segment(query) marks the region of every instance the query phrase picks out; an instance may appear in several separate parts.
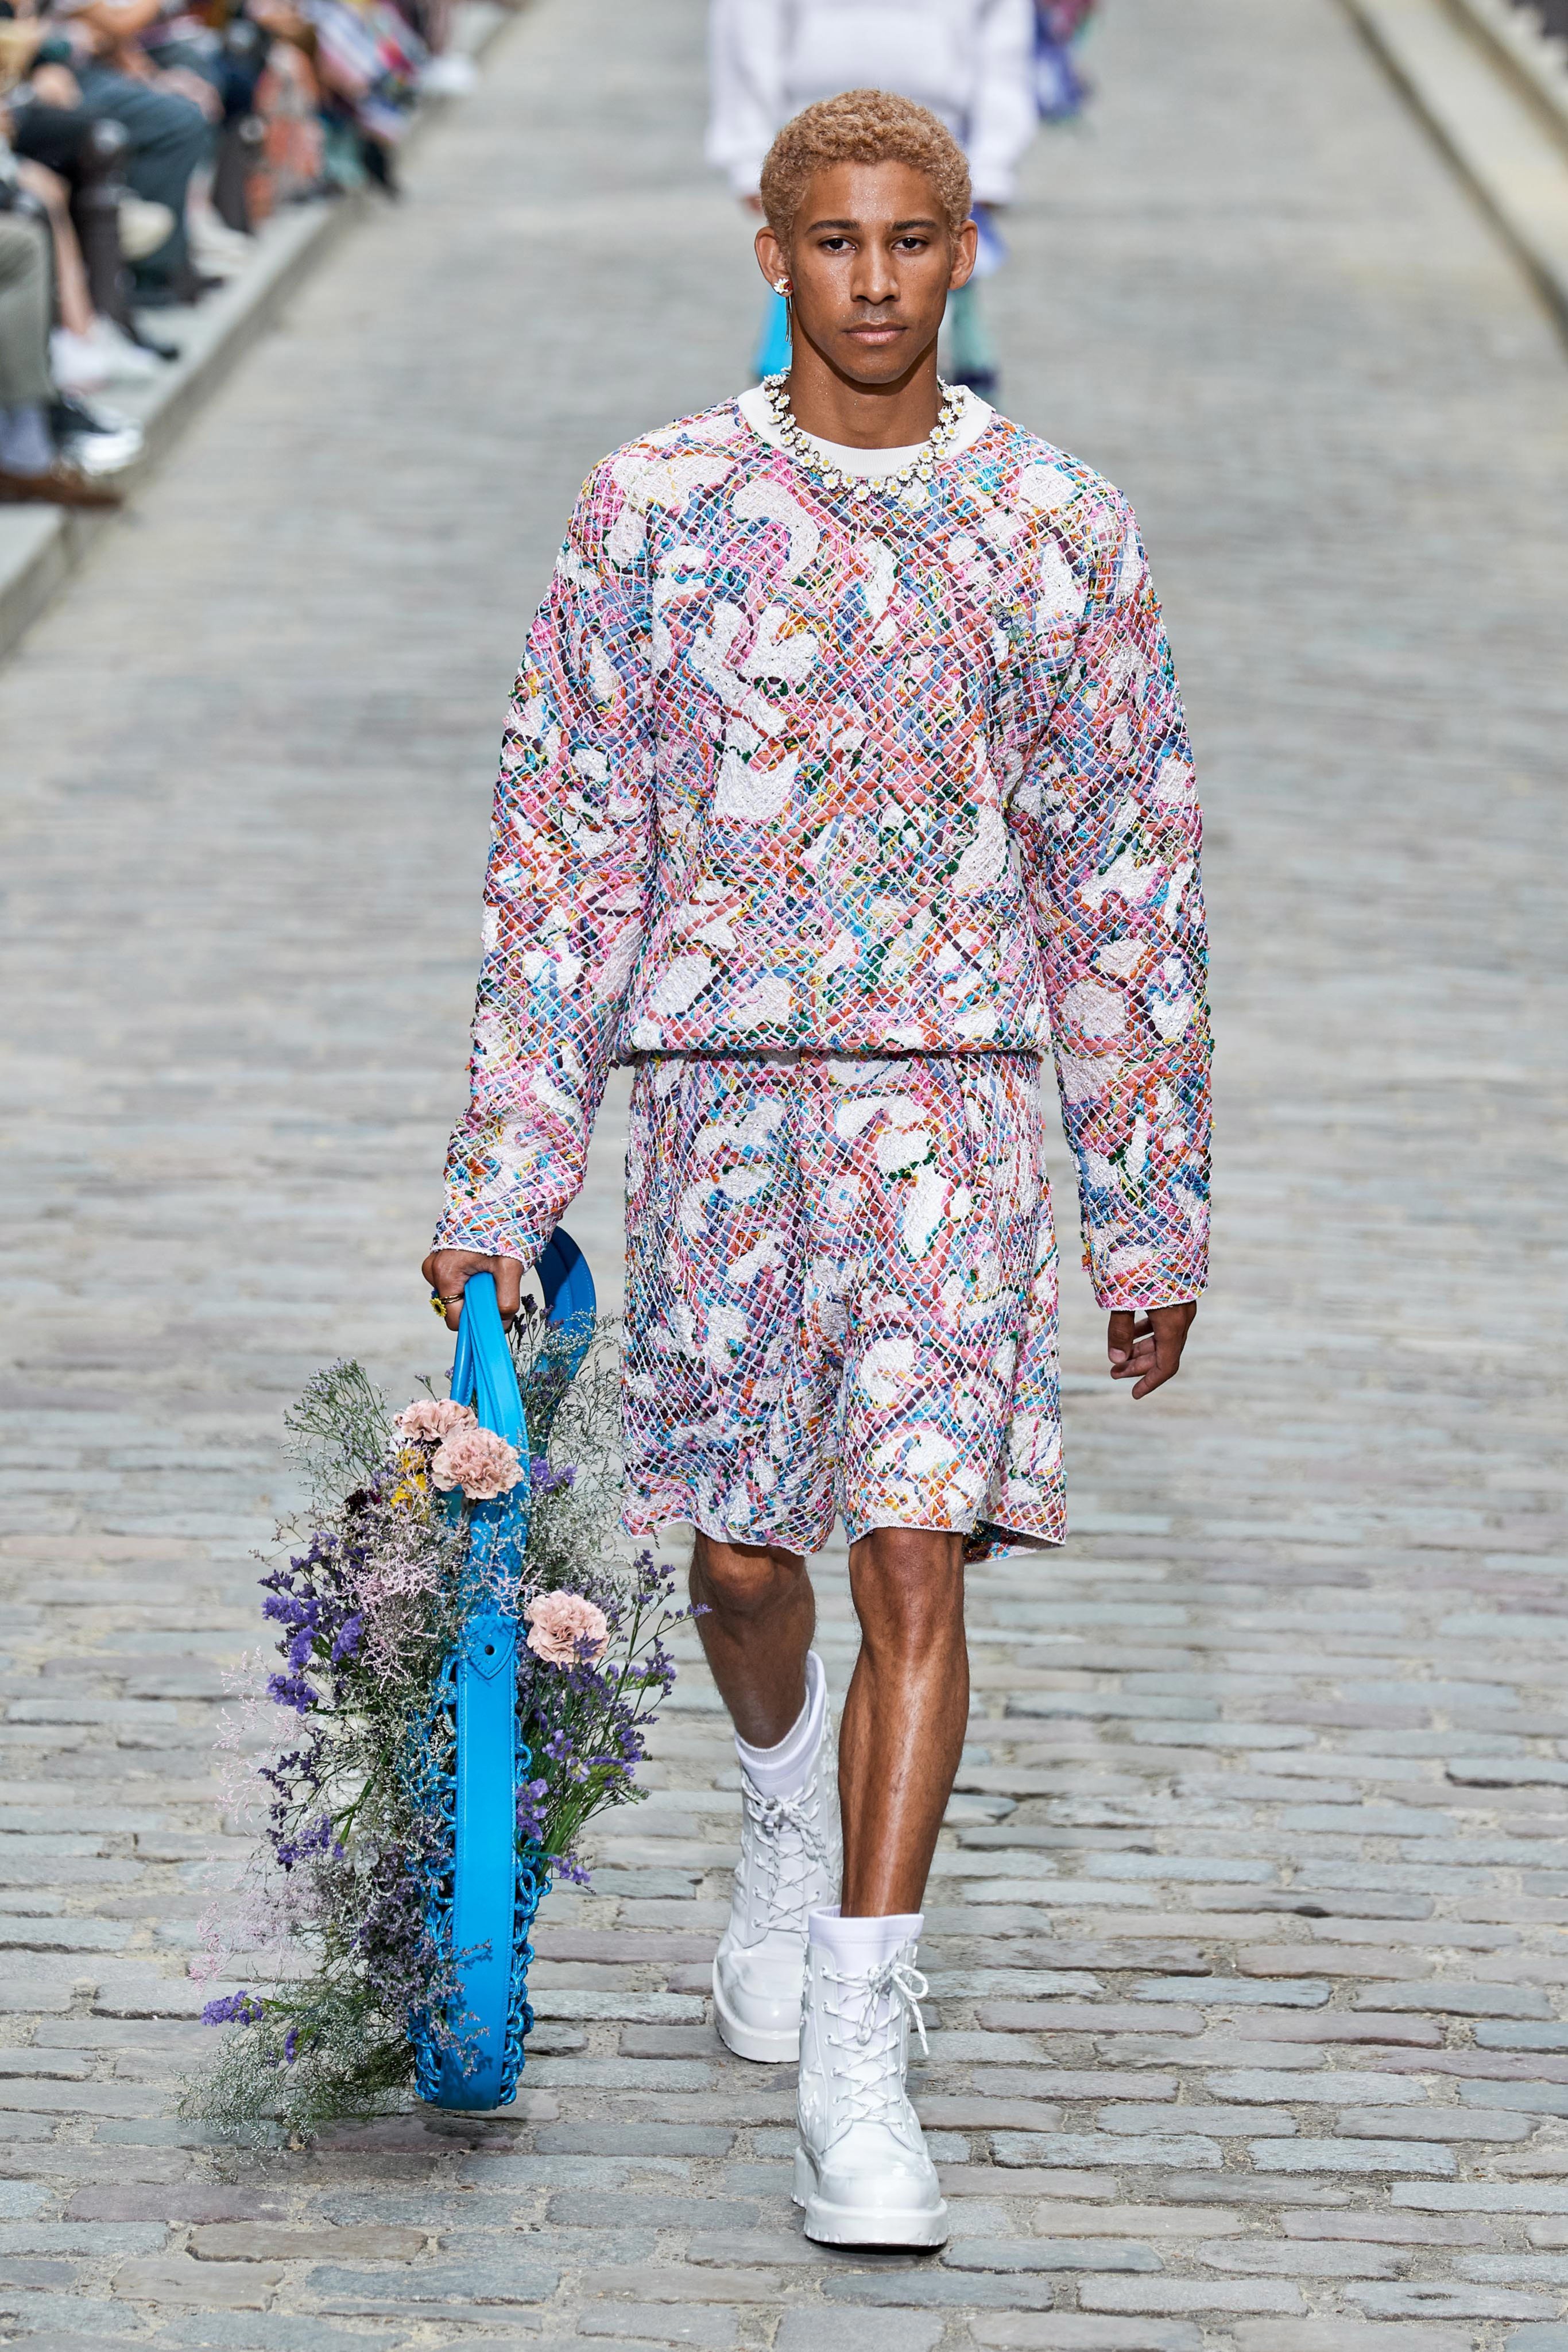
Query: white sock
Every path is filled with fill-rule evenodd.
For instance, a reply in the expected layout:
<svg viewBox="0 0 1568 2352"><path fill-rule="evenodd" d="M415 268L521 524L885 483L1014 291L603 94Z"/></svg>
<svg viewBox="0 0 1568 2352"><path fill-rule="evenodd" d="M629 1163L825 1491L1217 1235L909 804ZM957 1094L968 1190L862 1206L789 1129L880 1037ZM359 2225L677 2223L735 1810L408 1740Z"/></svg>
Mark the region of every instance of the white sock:
<svg viewBox="0 0 1568 2352"><path fill-rule="evenodd" d="M806 1663L807 1697L801 1714L781 1741L772 1748L754 1748L735 1736L735 1746L744 1771L763 1795L783 1798L799 1794L808 1782L822 1733L827 1698L825 1675L820 1657L814 1651L809 1651Z"/></svg>
<svg viewBox="0 0 1568 2352"><path fill-rule="evenodd" d="M917 1943L924 1925L924 1914L842 1918L838 1906L814 1910L809 1915L808 1941L826 1948L840 1965L854 1969L874 1969L891 1958L904 1943Z"/></svg>

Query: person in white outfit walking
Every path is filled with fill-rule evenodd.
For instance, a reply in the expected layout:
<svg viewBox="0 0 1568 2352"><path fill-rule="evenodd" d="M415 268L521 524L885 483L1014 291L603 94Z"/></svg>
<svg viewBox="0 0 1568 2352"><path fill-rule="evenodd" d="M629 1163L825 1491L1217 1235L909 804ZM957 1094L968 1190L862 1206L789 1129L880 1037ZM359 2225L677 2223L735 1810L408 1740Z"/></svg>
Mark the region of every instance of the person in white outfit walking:
<svg viewBox="0 0 1568 2352"><path fill-rule="evenodd" d="M951 376L989 400L998 389L993 349L981 315L978 287L1001 257L989 214L1012 200L1018 165L1039 123L1035 0L712 0L710 18L710 116L706 152L744 204L760 213L759 181L763 159L781 125L808 105L856 88L875 87L904 97L934 112L964 148L968 164L978 237L975 273L950 296L947 318ZM789 331L782 299L773 296L755 364L759 378L789 366Z"/></svg>

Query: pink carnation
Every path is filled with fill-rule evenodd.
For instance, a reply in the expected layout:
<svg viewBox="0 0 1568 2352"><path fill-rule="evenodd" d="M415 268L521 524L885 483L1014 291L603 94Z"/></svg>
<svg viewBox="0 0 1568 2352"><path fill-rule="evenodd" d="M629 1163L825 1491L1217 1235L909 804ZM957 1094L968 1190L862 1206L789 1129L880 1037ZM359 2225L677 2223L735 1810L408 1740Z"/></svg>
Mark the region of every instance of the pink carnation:
<svg viewBox="0 0 1568 2352"><path fill-rule="evenodd" d="M583 1596L567 1591L551 1591L528 1601L524 1614L531 1628L526 1645L544 1662L561 1666L600 1658L608 1645L610 1626L604 1612Z"/></svg>
<svg viewBox="0 0 1568 2352"><path fill-rule="evenodd" d="M459 1486L469 1500L491 1500L512 1489L526 1474L516 1449L496 1433L473 1425L456 1428L444 1439L432 1459L431 1475L436 1486L444 1491Z"/></svg>
<svg viewBox="0 0 1568 2352"><path fill-rule="evenodd" d="M473 1408L445 1400L424 1399L413 1402L394 1418L394 1425L406 1438L427 1443L440 1442L457 1430L477 1427L476 1415Z"/></svg>

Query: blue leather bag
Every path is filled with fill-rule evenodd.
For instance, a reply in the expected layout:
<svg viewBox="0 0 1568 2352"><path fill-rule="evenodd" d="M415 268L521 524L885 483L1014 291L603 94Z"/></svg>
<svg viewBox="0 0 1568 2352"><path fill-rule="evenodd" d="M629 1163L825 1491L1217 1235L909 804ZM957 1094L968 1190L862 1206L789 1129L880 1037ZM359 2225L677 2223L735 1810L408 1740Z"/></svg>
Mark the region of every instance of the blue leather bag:
<svg viewBox="0 0 1568 2352"><path fill-rule="evenodd" d="M490 2110L513 2099L533 2016L526 1997L529 1928L546 1885L543 1856L518 1844L517 1796L533 1759L519 1735L517 1700L518 1590L530 1516L530 1481L527 1475L507 1496L469 1505L470 1538L462 1592L462 1631L444 1670L420 1754L410 1758L410 1779L437 1825L436 1852L425 1860L427 1926L440 1950L454 1962L459 1995L440 2028L423 2012L410 2020L420 2097L447 2108ZM559 1230L538 1264L549 1325L525 1393L521 1393L490 1275L477 1274L466 1285L451 1386L453 1401L474 1405L479 1423L514 1444L525 1466L543 1449L557 1409L593 1336L595 1294L585 1259L569 1237Z"/></svg>

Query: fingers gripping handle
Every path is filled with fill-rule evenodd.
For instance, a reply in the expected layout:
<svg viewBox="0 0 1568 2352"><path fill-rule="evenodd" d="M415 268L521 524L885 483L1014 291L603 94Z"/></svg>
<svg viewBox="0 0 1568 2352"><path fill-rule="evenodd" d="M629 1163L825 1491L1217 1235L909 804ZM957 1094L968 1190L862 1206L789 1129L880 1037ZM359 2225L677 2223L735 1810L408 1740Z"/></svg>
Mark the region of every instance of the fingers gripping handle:
<svg viewBox="0 0 1568 2352"><path fill-rule="evenodd" d="M473 1402L480 1423L513 1443L527 1463L526 1422L512 1358L499 1312L493 1276L479 1272L467 1280L450 1391L455 1402ZM595 1289L585 1257L565 1232L559 1229L538 1259L538 1270L549 1324L572 1337L567 1380L573 1376L588 1346L596 1310Z"/></svg>
<svg viewBox="0 0 1568 2352"><path fill-rule="evenodd" d="M498 1434L517 1447L526 1465L528 1460L523 1409L512 1359L499 1311L494 1278L487 1271L470 1276L465 1287L451 1383L451 1397L458 1403L473 1403L480 1424Z"/></svg>

